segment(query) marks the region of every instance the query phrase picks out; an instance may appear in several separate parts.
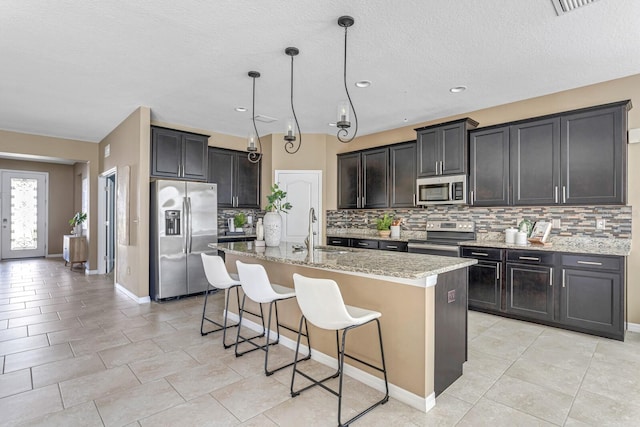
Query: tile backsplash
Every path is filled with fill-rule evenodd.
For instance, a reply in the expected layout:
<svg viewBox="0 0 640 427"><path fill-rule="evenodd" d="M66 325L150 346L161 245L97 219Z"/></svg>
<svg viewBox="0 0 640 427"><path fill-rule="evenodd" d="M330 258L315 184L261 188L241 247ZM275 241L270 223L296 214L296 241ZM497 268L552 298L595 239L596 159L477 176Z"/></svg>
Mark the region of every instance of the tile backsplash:
<svg viewBox="0 0 640 427"><path fill-rule="evenodd" d="M375 229L376 219L387 213L393 214L396 219L403 218L402 231L424 231L427 221L475 221L477 233L501 232L507 227L516 227L522 219L528 219L533 222L559 219L561 227L551 229L551 236L568 236L606 238L631 239L632 221L632 206L584 206L522 207L494 207L446 206L432 206L425 209L389 209L367 210L331 210L326 213L326 228L339 228ZM605 230L596 230L596 218L605 219Z"/></svg>
<svg viewBox="0 0 640 427"><path fill-rule="evenodd" d="M232 219L238 213L243 213L248 216L251 215L253 220L253 226L254 228L258 218L263 218L265 214L265 211L257 209L247 209L235 208L233 209L218 209L218 232L219 234L223 233L228 230L227 221L230 217Z"/></svg>

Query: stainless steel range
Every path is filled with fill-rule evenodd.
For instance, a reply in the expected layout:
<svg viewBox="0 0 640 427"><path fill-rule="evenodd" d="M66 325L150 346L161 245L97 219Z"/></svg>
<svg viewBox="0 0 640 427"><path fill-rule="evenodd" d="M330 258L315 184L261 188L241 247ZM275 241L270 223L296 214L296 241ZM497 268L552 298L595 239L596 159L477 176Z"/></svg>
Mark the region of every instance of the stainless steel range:
<svg viewBox="0 0 640 427"><path fill-rule="evenodd" d="M474 222L435 221L434 221L427 223L426 227L427 233L427 238L423 240L410 239L408 243L408 252L435 255L439 255L457 257L460 255L460 249L459 242L468 241L472 241L476 239L475 226Z"/></svg>

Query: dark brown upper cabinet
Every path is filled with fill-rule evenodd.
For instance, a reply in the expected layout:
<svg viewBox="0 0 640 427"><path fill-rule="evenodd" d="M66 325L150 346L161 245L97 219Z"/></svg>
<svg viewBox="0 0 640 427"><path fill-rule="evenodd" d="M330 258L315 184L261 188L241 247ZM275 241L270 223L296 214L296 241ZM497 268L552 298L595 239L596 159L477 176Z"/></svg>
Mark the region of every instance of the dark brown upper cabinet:
<svg viewBox="0 0 640 427"><path fill-rule="evenodd" d="M417 177L423 177L445 175L465 174L467 170L468 156L468 148L467 131L476 127L478 123L469 118L415 129L417 133Z"/></svg>
<svg viewBox="0 0 640 427"><path fill-rule="evenodd" d="M510 201L509 192L509 126L503 126L484 129L477 129L469 132L470 160L469 183L469 193L468 204L476 206L499 206L508 205Z"/></svg>
<svg viewBox="0 0 640 427"><path fill-rule="evenodd" d="M416 141L409 142L393 145L389 147L389 151L390 167L389 171L390 175L390 207L399 208L415 207L416 181Z"/></svg>
<svg viewBox="0 0 640 427"><path fill-rule="evenodd" d="M513 205L549 205L558 204L560 200L560 117L549 119L537 120L510 126L510 160L512 195Z"/></svg>
<svg viewBox="0 0 640 427"><path fill-rule="evenodd" d="M587 204L626 204L627 142L627 112L631 105L629 101L606 106L583 110L561 116L560 154L561 158L561 203L574 205Z"/></svg>
<svg viewBox="0 0 640 427"><path fill-rule="evenodd" d="M551 206L556 205L601 205L626 203L627 145L627 112L632 105L629 101L620 102L473 130L469 132L470 160L470 204L480 206L529 205Z"/></svg>
<svg viewBox="0 0 640 427"><path fill-rule="evenodd" d="M261 184L261 161L253 163L248 160L247 152L223 149L210 147L208 153L208 161L209 165L208 182L217 183L218 207L227 208L260 208Z"/></svg>
<svg viewBox="0 0 640 427"><path fill-rule="evenodd" d="M385 147L338 155L338 208L343 209L372 208L384 208L389 206L388 183L389 149Z"/></svg>
<svg viewBox="0 0 640 427"><path fill-rule="evenodd" d="M200 181L207 181L207 156L208 136L178 131L176 130L157 127L151 127L151 176L155 177Z"/></svg>

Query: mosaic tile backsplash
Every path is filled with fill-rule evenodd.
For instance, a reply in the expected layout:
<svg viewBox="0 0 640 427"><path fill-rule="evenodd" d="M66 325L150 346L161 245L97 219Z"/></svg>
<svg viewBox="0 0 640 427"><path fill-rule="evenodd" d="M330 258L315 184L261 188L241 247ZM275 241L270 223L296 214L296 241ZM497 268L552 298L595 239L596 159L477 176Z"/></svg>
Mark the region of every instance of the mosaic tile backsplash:
<svg viewBox="0 0 640 427"><path fill-rule="evenodd" d="M604 238L631 239L632 221L632 206L601 206L505 207L493 207L489 208L462 206L436 206L422 209L339 210L331 210L326 212L326 228L350 228L375 230L376 219L387 213L392 214L396 219L403 218L401 231L424 231L427 221L475 221L477 234L496 232L500 233L508 227L516 227L522 219L528 219L533 222L559 219L561 224L560 228L552 228L551 236L568 236ZM596 230L596 218L605 219L605 230Z"/></svg>
<svg viewBox="0 0 640 427"><path fill-rule="evenodd" d="M246 209L236 208L234 209L218 209L218 233L221 234L228 230L227 221L230 218L234 218L235 214L239 213L243 213L248 216L251 215L253 219L253 226L254 228L258 218L263 218L266 212L262 210L252 209Z"/></svg>

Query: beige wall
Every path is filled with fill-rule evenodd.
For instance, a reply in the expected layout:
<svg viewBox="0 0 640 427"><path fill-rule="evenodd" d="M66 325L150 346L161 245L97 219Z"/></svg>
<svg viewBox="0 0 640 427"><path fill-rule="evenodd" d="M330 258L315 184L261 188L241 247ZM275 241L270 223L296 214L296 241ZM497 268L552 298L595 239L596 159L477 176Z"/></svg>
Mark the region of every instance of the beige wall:
<svg viewBox="0 0 640 427"><path fill-rule="evenodd" d="M89 255L88 270L95 269L97 264L97 239L93 238L96 234L96 220L92 215L97 209L97 200L95 196L97 189L98 163L98 145L87 141L72 140L38 135L34 135L0 130L0 143L1 151L6 153L36 155L65 159L87 164L89 180L89 197L88 204L89 208L88 219L88 230L87 237L89 245ZM69 204L70 212L69 219L75 211L73 201L74 187L73 178L66 190L72 198ZM50 240L62 240L62 236L69 232L67 221L66 226L61 228L58 236L50 235Z"/></svg>
<svg viewBox="0 0 640 427"><path fill-rule="evenodd" d="M470 117L479 122L481 127L532 117L630 99L635 106L628 114L628 129L640 128L640 74L628 77L503 105L421 123L361 137L347 145L327 144L328 165L335 164L335 152L340 153L415 139L415 128L465 117ZM630 144L628 152L628 204L634 207L632 217L635 225L632 232L632 240L638 242L640 238L639 212L640 202L640 144ZM640 324L640 249L636 242L628 259L628 320L632 323ZM327 187L327 207L335 206L337 198L337 184Z"/></svg>
<svg viewBox="0 0 640 427"><path fill-rule="evenodd" d="M117 205L125 202L116 199L117 209L128 209L129 245L124 245L117 241L116 264L116 282L139 297L149 296L149 209L150 109L146 107L139 107L100 142L99 147L101 155L101 173L116 168L116 180L121 180L125 165L129 167L129 204L127 208ZM104 159L104 149L108 143L110 147L110 156Z"/></svg>
<svg viewBox="0 0 640 427"><path fill-rule="evenodd" d="M74 167L70 165L8 159L0 159L0 169L4 169L24 171L45 172L49 174L48 219L47 255L62 255L63 240L62 236L69 233L71 229L68 222L75 212L73 205L74 195L72 190L74 186Z"/></svg>

